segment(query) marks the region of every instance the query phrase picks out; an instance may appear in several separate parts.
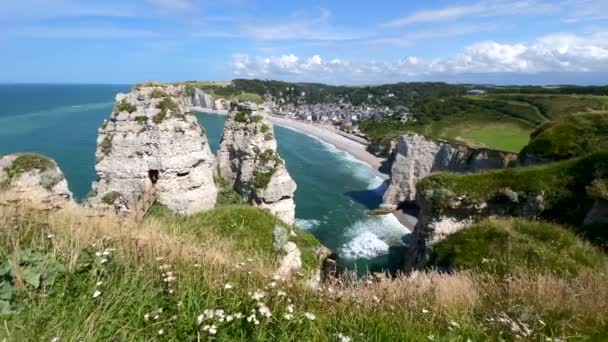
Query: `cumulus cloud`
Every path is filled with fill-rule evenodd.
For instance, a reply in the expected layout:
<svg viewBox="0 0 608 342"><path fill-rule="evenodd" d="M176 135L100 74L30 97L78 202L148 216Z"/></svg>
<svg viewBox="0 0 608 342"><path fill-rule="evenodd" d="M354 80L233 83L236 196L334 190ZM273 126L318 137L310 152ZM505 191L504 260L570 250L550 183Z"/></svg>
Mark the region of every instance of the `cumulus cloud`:
<svg viewBox="0 0 608 342"><path fill-rule="evenodd" d="M608 72L608 32L600 32L584 37L571 34L556 34L543 37L531 43L503 44L493 41L484 41L470 46L452 57L430 60L408 57L396 62L385 62L371 61L357 62L338 59L326 60L317 55L303 59L292 54L272 57L253 57L243 54L233 56L232 69L235 76L240 77L273 78L304 81L321 81L331 83L373 83L405 80L427 75L449 75L473 73L514 73L531 74L545 72Z"/></svg>

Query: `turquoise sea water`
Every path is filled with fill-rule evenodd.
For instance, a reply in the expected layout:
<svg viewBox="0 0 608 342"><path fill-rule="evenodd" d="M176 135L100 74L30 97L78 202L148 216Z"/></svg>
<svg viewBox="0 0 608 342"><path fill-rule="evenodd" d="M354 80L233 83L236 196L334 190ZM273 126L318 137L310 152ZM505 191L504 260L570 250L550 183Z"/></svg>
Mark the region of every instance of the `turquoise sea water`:
<svg viewBox="0 0 608 342"><path fill-rule="evenodd" d="M380 204L383 188L383 180L378 173L344 153L307 135L282 127L275 127L280 155L285 159L288 170L299 186L295 196L297 224L313 233L328 247L338 253L346 266L356 267L360 270L368 268L374 269L387 263L386 253L390 245L399 245L403 235L407 232L393 216L369 217L366 212ZM0 85L0 154L30 151L44 154L55 159L63 170L76 198L81 199L85 197L95 176L94 169L94 158L97 129L110 113L116 92L127 92L131 86L125 85ZM206 129L210 145L215 152L219 146L225 117L220 115L202 113L197 115L200 124Z"/></svg>

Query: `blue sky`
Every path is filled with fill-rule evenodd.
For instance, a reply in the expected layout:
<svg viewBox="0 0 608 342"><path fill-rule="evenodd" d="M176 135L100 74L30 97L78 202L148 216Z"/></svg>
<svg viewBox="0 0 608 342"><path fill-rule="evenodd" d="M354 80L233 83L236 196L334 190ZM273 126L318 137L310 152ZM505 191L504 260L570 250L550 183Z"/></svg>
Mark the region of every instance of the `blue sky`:
<svg viewBox="0 0 608 342"><path fill-rule="evenodd" d="M323 82L337 84L364 84L401 81L438 80L454 82L527 83L608 83L608 8L608 0L419 1L393 0L364 1L178 0L6 0L0 7L0 82L103 83L130 83L151 79L163 81L192 80L227 80L239 77Z"/></svg>

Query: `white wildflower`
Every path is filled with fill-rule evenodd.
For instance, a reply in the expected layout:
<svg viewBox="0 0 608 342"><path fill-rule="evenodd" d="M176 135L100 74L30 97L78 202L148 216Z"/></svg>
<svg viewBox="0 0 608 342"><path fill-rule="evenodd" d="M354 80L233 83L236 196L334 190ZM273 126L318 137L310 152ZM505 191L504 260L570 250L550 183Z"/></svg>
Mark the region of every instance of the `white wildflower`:
<svg viewBox="0 0 608 342"><path fill-rule="evenodd" d="M103 285L103 282L102 281L98 281L96 284L97 287L98 285L98 287Z"/></svg>
<svg viewBox="0 0 608 342"><path fill-rule="evenodd" d="M101 264L105 264L108 260L106 258L102 258L100 261Z"/></svg>
<svg viewBox="0 0 608 342"><path fill-rule="evenodd" d="M234 318L236 319L240 319L244 316L243 314L239 312L239 313L234 314Z"/></svg>
<svg viewBox="0 0 608 342"><path fill-rule="evenodd" d="M213 325L209 328L209 334L214 335L217 333L217 326Z"/></svg>
<svg viewBox="0 0 608 342"><path fill-rule="evenodd" d="M52 234L48 234L47 237L49 239L51 239L55 236ZM58 342L58 339L59 341L58 337L55 337L54 340L56 338Z"/></svg>
<svg viewBox="0 0 608 342"><path fill-rule="evenodd" d="M307 312L303 315L309 320L315 320L316 318L317 317L313 314L309 312Z"/></svg>
<svg viewBox="0 0 608 342"><path fill-rule="evenodd" d="M233 288L233 285L229 283L227 283L223 286L225 287L223 288L228 290Z"/></svg>
<svg viewBox="0 0 608 342"><path fill-rule="evenodd" d="M158 332L158 335L164 335L164 329L160 329Z"/></svg>
<svg viewBox="0 0 608 342"><path fill-rule="evenodd" d="M251 297L253 299L257 301L259 301L265 297L266 296L265 292L258 290L256 290Z"/></svg>
<svg viewBox="0 0 608 342"><path fill-rule="evenodd" d="M162 257L157 257L154 259L158 262L162 261L165 259Z"/></svg>
<svg viewBox="0 0 608 342"><path fill-rule="evenodd" d="M95 255L99 257L103 256L102 255L102 253L100 252L96 252Z"/></svg>
<svg viewBox="0 0 608 342"><path fill-rule="evenodd" d="M274 281L268 284L270 285L267 285L271 288L275 288L277 285L278 284Z"/></svg>
<svg viewBox="0 0 608 342"><path fill-rule="evenodd" d="M429 313L429 310L423 308L422 311L423 314L425 314Z"/></svg>
<svg viewBox="0 0 608 342"><path fill-rule="evenodd" d="M265 304L261 303L259 306L258 310L260 314L261 315L267 318L270 318L272 315L270 310Z"/></svg>
<svg viewBox="0 0 608 342"><path fill-rule="evenodd" d="M59 340L59 337L53 337L51 340L51 342L59 342L60 338Z"/></svg>
<svg viewBox="0 0 608 342"><path fill-rule="evenodd" d="M293 313L294 311L295 306L293 304L289 304L286 308L289 313Z"/></svg>
<svg viewBox="0 0 608 342"><path fill-rule="evenodd" d="M452 326L459 329L460 327L460 325L456 322L452 320L448 323Z"/></svg>
<svg viewBox="0 0 608 342"><path fill-rule="evenodd" d="M339 333L338 335L337 333L338 341L341 342L351 342L351 338L348 336L341 333Z"/></svg>
<svg viewBox="0 0 608 342"><path fill-rule="evenodd" d="M286 292L282 291L283 290L278 290L277 292L277 296L281 297L285 297L287 296Z"/></svg>
<svg viewBox="0 0 608 342"><path fill-rule="evenodd" d="M144 316L144 320L147 321L149 320L150 316L149 314L145 314Z"/></svg>
<svg viewBox="0 0 608 342"><path fill-rule="evenodd" d="M293 319L293 314L292 314L286 313L288 314L284 314L284 318L287 320L289 320Z"/></svg>
<svg viewBox="0 0 608 342"><path fill-rule="evenodd" d="M93 293L92 298L96 298L100 296L101 295L101 291L97 290Z"/></svg>
<svg viewBox="0 0 608 342"><path fill-rule="evenodd" d="M234 320L234 316L232 315L227 315L225 318L226 322L230 322Z"/></svg>
<svg viewBox="0 0 608 342"><path fill-rule="evenodd" d="M197 317L197 324L200 325L205 319L205 315L203 314L199 314Z"/></svg>

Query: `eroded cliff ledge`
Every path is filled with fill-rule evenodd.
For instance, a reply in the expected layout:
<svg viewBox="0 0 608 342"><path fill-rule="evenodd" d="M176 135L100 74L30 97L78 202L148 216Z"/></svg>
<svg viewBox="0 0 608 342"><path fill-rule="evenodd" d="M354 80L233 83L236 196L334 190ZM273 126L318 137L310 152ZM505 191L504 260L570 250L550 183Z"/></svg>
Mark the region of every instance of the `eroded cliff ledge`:
<svg viewBox="0 0 608 342"><path fill-rule="evenodd" d="M383 197L383 207L394 208L402 202L412 202L416 200L416 185L418 181L432 173L441 171L460 172L477 172L483 170L505 168L517 162L517 154L486 149L475 149L464 146L434 141L415 133L409 133L399 137L395 148L396 152L391 170L391 182Z"/></svg>
<svg viewBox="0 0 608 342"><path fill-rule="evenodd" d="M209 147L205 133L198 124L195 116L189 111L193 105L193 95L182 85L166 85L150 83L137 86L129 94L117 94L116 105L108 121L103 124L98 133L95 169L99 179L91 185L93 189L88 203L94 207L111 208L120 212L140 214L156 201L179 213L190 214L214 207L218 190L214 182L215 159Z"/></svg>
<svg viewBox="0 0 608 342"><path fill-rule="evenodd" d="M296 184L287 171L284 160L278 155L276 141L272 124L267 120L265 111L260 107L254 104L244 103L246 104L232 104L230 113L225 125L223 136L218 156L218 168L220 176L226 180L237 192L246 197L249 202L261 208L265 208L288 224L294 223L295 215L294 193L296 189Z"/></svg>
<svg viewBox="0 0 608 342"><path fill-rule="evenodd" d="M68 188L68 184L62 172L55 161L47 157L41 155L30 153L19 153L0 157L0 191L8 191L25 199L43 203L51 207L61 207L72 201L72 194Z"/></svg>

